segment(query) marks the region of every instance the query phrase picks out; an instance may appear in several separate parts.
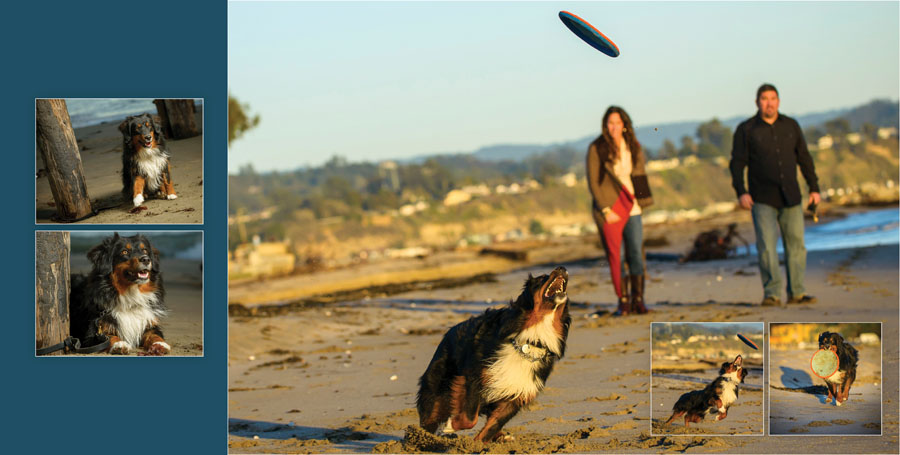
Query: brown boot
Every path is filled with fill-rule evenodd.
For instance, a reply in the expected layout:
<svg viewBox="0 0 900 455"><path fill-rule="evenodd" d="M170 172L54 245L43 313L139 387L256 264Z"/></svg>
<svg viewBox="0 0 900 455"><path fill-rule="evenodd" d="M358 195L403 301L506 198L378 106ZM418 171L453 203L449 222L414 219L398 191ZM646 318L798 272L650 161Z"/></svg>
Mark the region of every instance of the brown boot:
<svg viewBox="0 0 900 455"><path fill-rule="evenodd" d="M644 287L644 275L630 275L631 287L631 299L630 303L632 312L639 314L645 314L649 312L644 303L643 293Z"/></svg>
<svg viewBox="0 0 900 455"><path fill-rule="evenodd" d="M627 316L631 312L631 308L628 297L622 297L619 298L618 308L614 314L614 316Z"/></svg>
<svg viewBox="0 0 900 455"><path fill-rule="evenodd" d="M621 284L621 295L618 296L618 306L614 316L626 316L633 311L630 304L628 296L628 283L627 276L623 276Z"/></svg>

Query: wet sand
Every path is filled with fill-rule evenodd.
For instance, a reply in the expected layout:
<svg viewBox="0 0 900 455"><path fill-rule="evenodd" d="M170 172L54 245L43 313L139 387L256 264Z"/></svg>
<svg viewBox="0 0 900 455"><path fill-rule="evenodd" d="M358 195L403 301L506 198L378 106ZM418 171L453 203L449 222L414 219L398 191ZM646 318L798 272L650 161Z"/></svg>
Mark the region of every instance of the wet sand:
<svg viewBox="0 0 900 455"><path fill-rule="evenodd" d="M881 354L877 346L857 345L860 360L857 366L857 378L851 387L849 400L837 408L834 402L824 403L827 395L823 380L813 376L808 367L810 357L815 350L771 350L770 409L769 430L771 434L795 435L800 434L875 435L881 433L882 403Z"/></svg>
<svg viewBox="0 0 900 455"><path fill-rule="evenodd" d="M753 257L703 263L649 262L647 298L653 313L617 319L608 315L592 318L593 311L615 309L604 262L577 260L525 266L496 274L496 281L446 289L424 289L383 297L376 296L285 312L271 317L234 316L229 318L229 446L232 453L433 452L549 453L564 452L622 452L841 453L845 452L894 453L898 450L897 375L885 377L884 435L879 437L782 438L755 436L650 436L650 321L884 321L883 346L898 345L898 247L894 246L809 253L807 290L820 298L817 304L776 308L759 307L762 291ZM545 273L557 265L566 265L570 275L569 296L573 320L566 357L560 361L532 408L517 415L504 428L516 441L482 446L471 440L483 423L449 438L422 434L414 403L418 380L446 329L470 316L517 296L528 273ZM763 392L745 391L724 422L755 432L762 417L748 404L763 401ZM885 355L885 371L898 371L897 352ZM557 257L575 254L558 245ZM330 279L327 273L316 276L325 283ZM578 245L582 256L593 253Z"/></svg>
<svg viewBox="0 0 900 455"><path fill-rule="evenodd" d="M160 323L165 339L172 349L168 356L203 356L203 316L202 293L203 279L200 261L168 258L162 258L161 263L166 292L165 301L170 313ZM71 259L71 269L73 273L90 273L91 266L85 255L74 255ZM110 356L106 353L86 354L96 356ZM141 352L133 352L131 356L138 356Z"/></svg>
<svg viewBox="0 0 900 455"><path fill-rule="evenodd" d="M203 197L203 135L181 140L167 140L170 153L171 171L178 199L165 200L152 197L143 203L146 210L130 213L134 206L130 200L126 201L122 195L122 135L118 129L118 122L109 122L75 129L89 196L94 210L100 210L97 214L73 224L202 224ZM36 150L36 223L58 223L53 218L56 214L55 204L40 152ZM196 120L202 128L202 109L198 109Z"/></svg>

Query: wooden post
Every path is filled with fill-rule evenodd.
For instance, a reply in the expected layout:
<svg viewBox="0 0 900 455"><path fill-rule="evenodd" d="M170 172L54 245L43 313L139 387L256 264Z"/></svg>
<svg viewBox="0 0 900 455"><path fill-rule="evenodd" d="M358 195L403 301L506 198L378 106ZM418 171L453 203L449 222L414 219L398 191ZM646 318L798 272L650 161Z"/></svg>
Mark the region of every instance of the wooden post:
<svg viewBox="0 0 900 455"><path fill-rule="evenodd" d="M70 333L69 299L70 291L70 232L53 232L36 232L36 273L35 277L36 289L36 350L62 342ZM53 354L62 354L62 350Z"/></svg>
<svg viewBox="0 0 900 455"><path fill-rule="evenodd" d="M57 221L68 222L75 221L91 215L93 211L86 186L81 159L76 140L71 124L65 101L60 99L39 99L35 101L36 121L36 141L47 170L49 182L57 210Z"/></svg>
<svg viewBox="0 0 900 455"><path fill-rule="evenodd" d="M200 134L195 120L195 114L194 101L191 99L158 99L153 101L157 108L158 113L161 120L163 129L167 139L181 139L193 137Z"/></svg>

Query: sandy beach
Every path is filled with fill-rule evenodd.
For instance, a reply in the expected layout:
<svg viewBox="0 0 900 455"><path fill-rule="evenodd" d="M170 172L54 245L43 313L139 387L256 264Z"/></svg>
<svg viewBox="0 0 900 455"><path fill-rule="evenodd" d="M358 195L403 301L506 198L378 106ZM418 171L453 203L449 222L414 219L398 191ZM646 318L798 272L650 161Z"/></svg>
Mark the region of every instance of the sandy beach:
<svg viewBox="0 0 900 455"><path fill-rule="evenodd" d="M647 296L651 314L617 319L607 313L593 318L591 312L614 309L607 267L594 243L564 242L553 246L554 253L504 268L489 278L451 288L417 289L386 296L370 295L325 303L286 306L280 311L234 311L229 319L229 446L232 453L466 452L517 453L625 452L834 453L850 452L895 453L898 448L897 375L884 375L883 436L792 438L752 436L707 436L702 426L689 436L651 436L650 367L650 321L883 321L884 371L897 371L898 329L898 245L815 252L808 254L807 290L820 299L817 304L776 308L759 307L762 292L755 258L743 257L713 262L680 264L665 260L649 260ZM484 446L471 440L483 423L452 437L434 437L420 431L414 402L417 383L444 332L454 324L517 295L528 273L546 273L558 264L567 267L570 276L569 293L573 320L567 351L531 409L520 413L503 428L516 440ZM750 377L758 389L742 389L741 398L729 411L727 422L739 432L758 433L768 377L758 374ZM683 251L702 223L686 229L669 229L671 245L656 252ZM284 279L330 282L333 274L350 273L345 270ZM698 384L673 380L664 384L673 395ZM240 287L231 290L232 302L251 293ZM753 242L747 224L740 225L741 235Z"/></svg>
<svg viewBox="0 0 900 455"><path fill-rule="evenodd" d="M825 403L826 391L823 380L813 377L808 367L811 350L773 350L771 356L770 399L769 403L770 409L769 429L772 434L796 435L802 434L878 435L881 431L882 407L882 383L881 352L875 347L859 346L860 359L857 369L857 377L852 386L849 400L839 408L833 403Z"/></svg>
<svg viewBox="0 0 900 455"><path fill-rule="evenodd" d="M161 262L166 292L166 304L169 309L169 315L160 322L166 341L172 347L169 356L203 356L203 277L200 261L169 258L162 258ZM91 264L83 254L73 255L70 261L72 273L90 273ZM110 356L104 352L96 354L85 354L92 356ZM140 355L136 350L131 356Z"/></svg>
<svg viewBox="0 0 900 455"><path fill-rule="evenodd" d="M118 129L118 122L108 122L75 129L89 196L95 210L99 212L94 216L81 220L77 224L202 224L203 199L203 135L181 140L168 140L167 144L171 155L171 172L178 198L173 200L151 198L143 204L147 209L131 214L134 207L131 201L125 201L122 196L122 135ZM36 223L57 223L52 219L56 213L55 205L41 155L36 150ZM196 116L197 124L202 127L202 109L198 109Z"/></svg>

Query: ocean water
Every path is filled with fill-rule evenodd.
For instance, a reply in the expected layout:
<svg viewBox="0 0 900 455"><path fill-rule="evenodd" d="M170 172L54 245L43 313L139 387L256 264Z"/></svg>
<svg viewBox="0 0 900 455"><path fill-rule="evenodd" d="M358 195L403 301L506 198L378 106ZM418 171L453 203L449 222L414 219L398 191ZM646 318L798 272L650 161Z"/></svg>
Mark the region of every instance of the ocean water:
<svg viewBox="0 0 900 455"><path fill-rule="evenodd" d="M807 225L804 238L808 251L818 251L886 245L897 245L900 241L900 208L894 207L883 209L878 209L852 214L844 218L824 223L812 225ZM751 245L750 255L756 256L756 245ZM778 247L778 252L783 254L783 247L780 241ZM739 251L744 251L742 246Z"/></svg>
<svg viewBox="0 0 900 455"><path fill-rule="evenodd" d="M81 98L77 99L65 99L73 128L77 128L94 125L98 125L104 122L121 122L126 116L146 113L157 114L156 106L152 102L154 98L129 99L125 98L103 99L94 99ZM202 107L202 100L198 99L194 101L198 107Z"/></svg>

